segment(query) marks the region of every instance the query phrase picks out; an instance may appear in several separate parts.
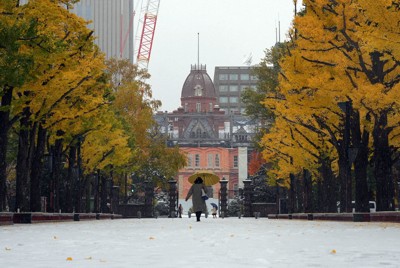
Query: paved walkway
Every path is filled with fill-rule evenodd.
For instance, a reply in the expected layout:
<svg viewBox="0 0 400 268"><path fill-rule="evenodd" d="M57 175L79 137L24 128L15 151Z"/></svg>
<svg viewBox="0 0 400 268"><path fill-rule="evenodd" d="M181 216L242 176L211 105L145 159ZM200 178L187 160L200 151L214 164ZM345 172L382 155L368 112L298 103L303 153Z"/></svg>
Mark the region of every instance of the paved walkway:
<svg viewBox="0 0 400 268"><path fill-rule="evenodd" d="M61 267L221 267L385 267L400 267L400 224L388 223L368 223L280 220L245 218L228 218L222 219L202 218L201 222L195 222L194 218L185 218L133 219L49 223L24 225L0 226L0 266L5 268L28 267L32 268Z"/></svg>

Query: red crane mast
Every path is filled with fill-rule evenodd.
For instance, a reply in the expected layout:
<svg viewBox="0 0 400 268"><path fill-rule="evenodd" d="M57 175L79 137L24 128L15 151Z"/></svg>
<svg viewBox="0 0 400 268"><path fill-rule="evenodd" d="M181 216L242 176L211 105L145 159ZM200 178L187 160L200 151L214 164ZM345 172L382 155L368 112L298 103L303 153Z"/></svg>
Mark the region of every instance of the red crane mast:
<svg viewBox="0 0 400 268"><path fill-rule="evenodd" d="M148 0L143 9L144 16L141 20L142 25L143 23L140 39L137 56L137 64L140 68L144 69L148 69L154 37L155 30L157 22L158 10L159 10L160 0Z"/></svg>

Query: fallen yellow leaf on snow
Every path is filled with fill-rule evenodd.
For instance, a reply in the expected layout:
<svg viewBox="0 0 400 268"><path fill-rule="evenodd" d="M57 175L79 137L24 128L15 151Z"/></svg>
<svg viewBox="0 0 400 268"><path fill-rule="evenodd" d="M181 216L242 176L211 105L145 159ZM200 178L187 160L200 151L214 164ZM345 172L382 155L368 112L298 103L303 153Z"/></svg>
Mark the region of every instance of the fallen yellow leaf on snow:
<svg viewBox="0 0 400 268"><path fill-rule="evenodd" d="M67 260L68 261L72 261L73 260L72 257L67 257L66 261Z"/></svg>
<svg viewBox="0 0 400 268"><path fill-rule="evenodd" d="M336 254L336 250L334 248L331 252L331 254Z"/></svg>

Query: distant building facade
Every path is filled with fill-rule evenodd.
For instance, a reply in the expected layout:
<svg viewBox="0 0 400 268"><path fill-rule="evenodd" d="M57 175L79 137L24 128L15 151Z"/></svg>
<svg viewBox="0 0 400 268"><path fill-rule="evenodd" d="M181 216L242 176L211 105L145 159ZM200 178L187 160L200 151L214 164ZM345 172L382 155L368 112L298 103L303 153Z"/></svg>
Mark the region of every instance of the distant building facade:
<svg viewBox="0 0 400 268"><path fill-rule="evenodd" d="M69 10L71 12L91 22L88 27L93 30L96 37L95 42L106 55L107 59L113 57L118 58L129 59L132 64L135 62L134 53L134 29L133 25L134 17L134 0L80 0L78 3L74 4L74 8ZM20 0L21 5L29 2L29 0Z"/></svg>
<svg viewBox="0 0 400 268"><path fill-rule="evenodd" d="M134 29L133 25L134 15L134 0L80 0L70 11L83 18L93 22L88 27L94 30L94 34L96 38L95 42L106 55L108 59L112 57L117 58L129 59L132 64L135 60L134 55Z"/></svg>
<svg viewBox="0 0 400 268"><path fill-rule="evenodd" d="M180 198L184 198L191 185L186 179L198 170L211 170L220 177L228 180L228 190L234 191L243 186L243 180L247 179L249 154L253 147L252 139L256 132L258 123L239 113L232 113L228 114L220 108L217 94L214 84L208 74L204 65L193 65L183 85L181 95L181 107L172 112L158 112L155 116L161 132L168 136L168 144L172 146L179 145L181 151L187 155L187 166L179 171L178 178L178 183ZM219 185L213 186L213 197L218 199Z"/></svg>
<svg viewBox="0 0 400 268"><path fill-rule="evenodd" d="M247 88L251 88L255 89L257 85L258 79L257 77L253 75L251 71L253 67L249 66L228 66L222 67L215 67L214 76L214 84L216 91L219 105L220 109L224 111L228 114L233 114L237 113L244 114L245 108L244 104L241 100L241 93Z"/></svg>

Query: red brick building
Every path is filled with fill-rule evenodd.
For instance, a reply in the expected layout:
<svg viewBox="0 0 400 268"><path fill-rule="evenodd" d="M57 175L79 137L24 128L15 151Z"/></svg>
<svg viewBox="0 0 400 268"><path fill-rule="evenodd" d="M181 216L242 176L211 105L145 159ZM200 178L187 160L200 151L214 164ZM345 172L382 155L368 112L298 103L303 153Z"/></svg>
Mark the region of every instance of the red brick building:
<svg viewBox="0 0 400 268"><path fill-rule="evenodd" d="M168 136L168 142L170 146L178 145L187 156L187 166L178 172L177 178L179 193L179 198L183 199L191 185L186 179L198 170L211 170L221 178L228 180L228 190L236 190L243 185L243 180L247 179L247 166L250 148L252 147L251 140L258 125L253 121L240 113L228 114L219 108L217 94L212 81L208 74L204 65L193 65L183 85L181 96L181 107L172 112L159 112L154 116L160 127L161 132ZM218 198L219 184L212 187L214 198Z"/></svg>

